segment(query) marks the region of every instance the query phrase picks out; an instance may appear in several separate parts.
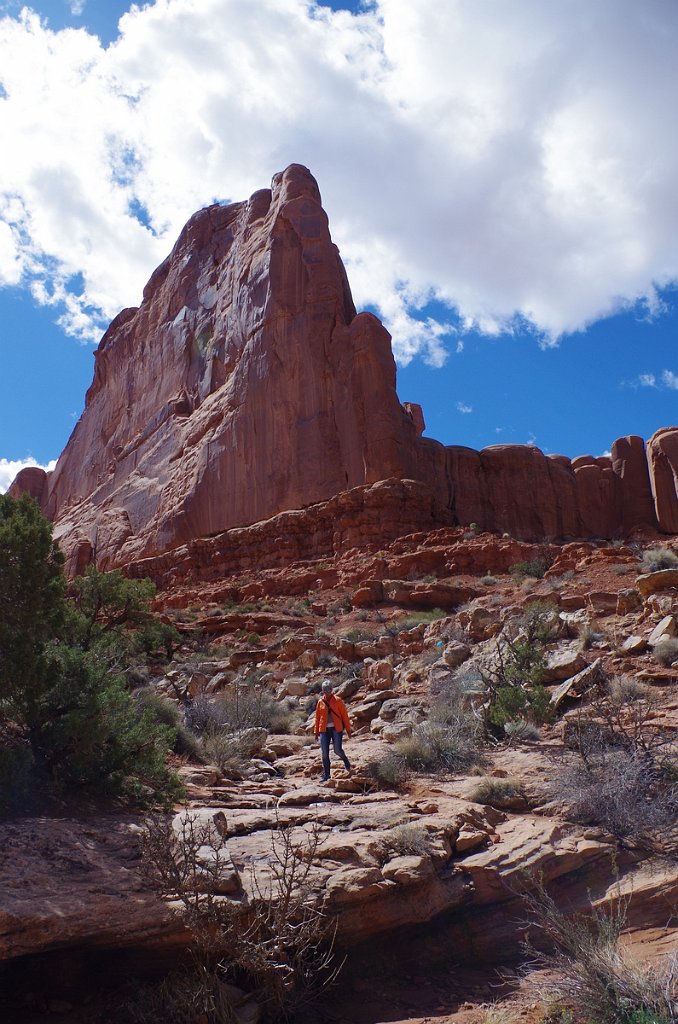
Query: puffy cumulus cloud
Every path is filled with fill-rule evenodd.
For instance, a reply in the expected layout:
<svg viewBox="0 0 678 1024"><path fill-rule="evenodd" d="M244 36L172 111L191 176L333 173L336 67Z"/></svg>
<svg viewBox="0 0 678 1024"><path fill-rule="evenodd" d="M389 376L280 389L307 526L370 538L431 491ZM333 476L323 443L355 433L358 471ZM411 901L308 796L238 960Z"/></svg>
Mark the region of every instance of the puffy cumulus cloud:
<svg viewBox="0 0 678 1024"><path fill-rule="evenodd" d="M30 457L22 460L12 460L4 458L0 458L0 493L5 493L19 472L24 468L38 466L48 471L54 470L56 464L56 460L51 461L45 465L42 466L34 459Z"/></svg>
<svg viewBox="0 0 678 1024"><path fill-rule="evenodd" d="M89 340L120 307L136 302L151 270L166 254L183 222L196 208L216 199L244 199L290 161L306 163L317 176L359 306L376 308L393 334L395 352L403 363L419 353L436 366L469 326L491 334L529 324L546 345L618 309L642 302L651 316L662 312L657 290L678 278L676 174L678 139L669 129L675 109L678 8L664 0L575 0L558 6L538 0L417 0L374 0L355 15L305 0L159 0L132 8L121 20L119 38L106 49L84 29L53 32L28 9L0 21L0 124L4 154L0 172L0 283L29 282L38 301L55 304L68 331ZM432 298L450 314L432 318L425 309Z"/></svg>

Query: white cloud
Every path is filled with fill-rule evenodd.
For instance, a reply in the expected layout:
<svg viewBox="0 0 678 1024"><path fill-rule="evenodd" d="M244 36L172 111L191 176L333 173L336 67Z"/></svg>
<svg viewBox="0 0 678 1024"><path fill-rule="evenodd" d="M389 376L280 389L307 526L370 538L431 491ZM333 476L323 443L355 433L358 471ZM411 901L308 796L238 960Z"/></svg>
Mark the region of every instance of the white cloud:
<svg viewBox="0 0 678 1024"><path fill-rule="evenodd" d="M0 458L0 493L5 493L19 472L23 469L30 466L41 466L34 458L30 457L22 460L9 460L5 458ZM52 460L48 464L41 467L48 471L53 470L56 465L56 460Z"/></svg>
<svg viewBox="0 0 678 1024"><path fill-rule="evenodd" d="M456 408L460 413L465 414L469 414L473 412L473 407L462 401L458 401L456 404Z"/></svg>
<svg viewBox="0 0 678 1024"><path fill-rule="evenodd" d="M70 11L73 16L80 16L83 14L86 4L86 0L71 0L70 5Z"/></svg>
<svg viewBox="0 0 678 1024"><path fill-rule="evenodd" d="M665 368L660 375L650 372L642 373L635 379L625 385L634 388L645 387L666 390L678 390L678 374Z"/></svg>
<svg viewBox="0 0 678 1024"><path fill-rule="evenodd" d="M107 49L83 29L53 33L29 10L0 19L0 131L3 141L0 186L0 284L30 283L37 300L55 305L65 329L87 341L122 307L137 302L148 274L169 250L183 222L197 208L217 198L243 199L291 161L306 163L317 176L359 306L376 306L394 336L394 349L403 363L417 354L440 366L456 325L477 327L490 335L527 322L549 343L613 311L641 302L648 316L662 313L657 289L678 279L677 136L666 128L674 121L678 7L663 0L575 0L558 6L538 0L485 0L377 0L359 15L333 11L307 0L157 0L131 9L120 22L121 36ZM435 319L422 312L432 298L451 311Z"/></svg>

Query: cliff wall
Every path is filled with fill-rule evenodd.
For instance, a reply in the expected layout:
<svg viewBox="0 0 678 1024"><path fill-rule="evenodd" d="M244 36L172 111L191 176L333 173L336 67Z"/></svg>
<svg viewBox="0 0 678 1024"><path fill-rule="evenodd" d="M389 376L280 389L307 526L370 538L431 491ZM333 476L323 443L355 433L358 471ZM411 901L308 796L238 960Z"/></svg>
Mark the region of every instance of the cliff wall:
<svg viewBox="0 0 678 1024"><path fill-rule="evenodd" d="M95 372L83 413L53 473L25 470L11 487L14 494L28 489L42 504L69 559L69 572L81 569L93 556L103 569L139 561L203 538L328 500L345 491L393 478L420 481L428 498L403 520L403 528L471 522L525 539L622 536L638 526L678 532L678 430L663 428L646 447L639 436L615 441L610 458L548 456L530 446L494 446L479 452L426 439L421 408L399 402L389 334L374 315L356 312L339 252L332 242L316 182L307 169L293 164L245 202L202 209L187 223L170 255L149 279L140 308L125 309L113 320L97 351Z"/></svg>

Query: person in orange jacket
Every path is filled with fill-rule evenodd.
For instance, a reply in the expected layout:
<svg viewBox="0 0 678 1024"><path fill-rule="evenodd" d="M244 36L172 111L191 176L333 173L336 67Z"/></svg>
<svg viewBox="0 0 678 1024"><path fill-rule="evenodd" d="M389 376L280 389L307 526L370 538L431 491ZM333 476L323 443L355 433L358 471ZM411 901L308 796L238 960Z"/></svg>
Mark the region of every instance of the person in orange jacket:
<svg viewBox="0 0 678 1024"><path fill-rule="evenodd" d="M330 743L334 752L342 761L348 772L352 771L349 761L342 748L344 729L349 737L351 734L351 724L346 707L342 699L333 693L333 683L328 678L322 682L322 695L316 704L314 734L319 739L323 768L322 782L327 782L330 777Z"/></svg>

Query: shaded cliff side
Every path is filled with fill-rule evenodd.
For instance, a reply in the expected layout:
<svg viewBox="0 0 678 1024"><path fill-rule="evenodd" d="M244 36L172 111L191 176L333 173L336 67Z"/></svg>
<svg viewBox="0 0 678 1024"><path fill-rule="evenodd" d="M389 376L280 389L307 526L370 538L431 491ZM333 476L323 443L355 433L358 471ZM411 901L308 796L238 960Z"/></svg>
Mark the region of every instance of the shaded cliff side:
<svg viewBox="0 0 678 1024"><path fill-rule="evenodd" d="M526 446L495 446L479 452L422 438L423 420L419 406L399 404L389 333L371 313L356 314L344 268L331 238L316 181L307 169L293 164L246 202L202 209L184 228L171 254L151 276L140 307L122 311L109 327L97 351L95 373L84 412L52 474L27 469L12 485L13 494L29 489L52 520L73 572L94 557L104 569L158 555L191 541L265 520L283 511L305 508L348 490L393 478L421 482L428 497L416 527L472 522L526 539L623 535L638 526L678 531L678 430L663 429L646 446L639 436L615 441L610 457L569 459Z"/></svg>

